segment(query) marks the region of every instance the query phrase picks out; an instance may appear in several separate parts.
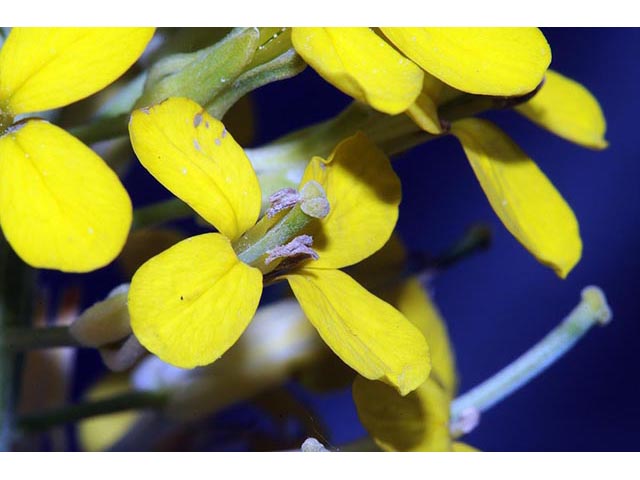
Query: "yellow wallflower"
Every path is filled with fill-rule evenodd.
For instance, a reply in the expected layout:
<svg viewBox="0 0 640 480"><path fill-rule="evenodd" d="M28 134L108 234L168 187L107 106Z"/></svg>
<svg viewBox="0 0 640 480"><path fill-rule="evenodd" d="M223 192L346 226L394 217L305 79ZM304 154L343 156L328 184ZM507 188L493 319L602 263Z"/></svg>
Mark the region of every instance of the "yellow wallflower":
<svg viewBox="0 0 640 480"><path fill-rule="evenodd" d="M294 28L292 38L295 48L318 73L342 91L388 114L407 113L422 129L435 134L443 133L437 108L461 96L463 92L504 97L522 95L532 91L546 78L541 90L529 101L517 107L517 111L536 123L568 140L593 149L606 148L605 120L597 100L579 83L547 69L551 59L550 49L541 32L534 28L381 28L381 37L369 28ZM540 262L551 267L563 279L581 258L582 247L577 219L569 206L537 165L500 129L488 121L469 118L452 123L451 133L460 141L482 187L496 213L507 228Z"/></svg>
<svg viewBox="0 0 640 480"><path fill-rule="evenodd" d="M15 116L67 106L100 90L124 73L140 56L153 34L153 28L13 28L0 51L0 222L5 237L19 256L31 266L75 272L85 272L101 267L112 261L122 248L129 230L132 215L129 197L117 177L95 153L70 134L42 119L32 118L16 122Z"/></svg>
<svg viewBox="0 0 640 480"><path fill-rule="evenodd" d="M277 226L247 244L245 232L250 236L271 222L266 216L256 225L260 213L261 193L256 175L245 153L220 122L208 115L201 106L185 98L172 98L156 106L134 112L130 125L130 134L133 147L142 164L167 188L182 199L220 232L205 234L186 239L145 263L133 277L129 294L129 307L133 331L143 346L172 365L188 368L213 362L235 343L254 315L262 293L266 251L261 251L248 261L249 256ZM401 195L399 180L391 168L388 158L360 133L339 144L327 160L316 157L311 160L300 184L302 195L310 184L325 192L331 210L322 220L313 220L302 232L312 237L317 260L299 264L280 273L286 277L304 312L324 340L343 361L367 378L384 380L405 394L424 382L429 372L428 348L422 334L395 308L371 294L339 269L357 263L381 248L389 238L396 223ZM292 238L281 238L283 246Z"/></svg>
<svg viewBox="0 0 640 480"><path fill-rule="evenodd" d="M429 378L414 391L403 397L383 383L357 377L353 386L353 396L360 420L378 446L387 451L473 451L474 449L453 439L450 430L450 405L456 390L457 382L453 355L445 325L437 309L417 279L413 278L386 293L384 297L390 301L416 325L429 341L431 351L432 371Z"/></svg>
<svg viewBox="0 0 640 480"><path fill-rule="evenodd" d="M423 92L423 83L434 77L458 90L479 95L513 96L525 94L535 89L540 82L551 60L551 52L545 38L537 28L426 28L382 27L380 36L369 28L293 28L292 43L299 54L324 78L345 93L370 105L377 110L393 115L406 112L423 128L432 133L441 131L433 98Z"/></svg>

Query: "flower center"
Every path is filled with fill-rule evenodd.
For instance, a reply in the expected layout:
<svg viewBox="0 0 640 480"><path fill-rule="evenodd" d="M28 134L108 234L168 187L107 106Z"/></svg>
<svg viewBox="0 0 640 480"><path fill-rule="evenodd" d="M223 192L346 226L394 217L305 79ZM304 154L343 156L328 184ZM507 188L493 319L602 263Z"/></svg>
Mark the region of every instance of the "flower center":
<svg viewBox="0 0 640 480"><path fill-rule="evenodd" d="M280 265L283 260L312 258L317 259L317 255L311 248L313 237L303 233L312 221L324 218L329 212L329 205L324 190L320 184L314 181L310 181L305 184L299 192L290 188L281 190L275 193L270 197L271 207L259 221L233 244L233 248L241 261L259 269L265 274L273 271Z"/></svg>

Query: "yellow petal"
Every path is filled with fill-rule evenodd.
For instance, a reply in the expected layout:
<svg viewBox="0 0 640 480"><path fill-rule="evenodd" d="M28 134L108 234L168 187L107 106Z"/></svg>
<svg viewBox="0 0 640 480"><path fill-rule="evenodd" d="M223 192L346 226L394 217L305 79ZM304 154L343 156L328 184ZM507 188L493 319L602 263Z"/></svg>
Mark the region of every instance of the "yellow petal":
<svg viewBox="0 0 640 480"><path fill-rule="evenodd" d="M320 259L311 263L311 268L340 268L359 262L382 248L390 237L398 217L398 208L401 198L401 184L388 159L363 133L358 133L340 143L327 161L315 156L306 168L300 186L311 180L315 180L324 187L330 206L330 213L321 221L315 222L311 234L314 240L313 247L319 255Z"/></svg>
<svg viewBox="0 0 640 480"><path fill-rule="evenodd" d="M427 377L430 371L429 352L424 336L403 315L390 305L371 294L346 274L337 270L302 269L287 277L292 289L304 312L326 343L344 362L366 378L382 380L392 385L403 395L418 387Z"/></svg>
<svg viewBox="0 0 640 480"><path fill-rule="evenodd" d="M454 358L446 326L437 308L417 278L411 278L390 291L384 293L383 298L394 306L402 313L423 333L429 345L432 371L430 377L440 384L450 395L454 394L457 382Z"/></svg>
<svg viewBox="0 0 640 480"><path fill-rule="evenodd" d="M326 80L345 93L385 113L398 114L407 109L421 92L423 73L418 67L395 50L369 28L359 28L294 28L292 34L292 42L297 52Z"/></svg>
<svg viewBox="0 0 640 480"><path fill-rule="evenodd" d="M114 444L121 439L140 417L142 413L135 411L126 411L117 413L95 416L78 422L78 440L83 451L95 452L108 450ZM86 394L86 400L93 401L103 400L112 396L125 393L131 391L128 376L121 374L110 374L93 385Z"/></svg>
<svg viewBox="0 0 640 480"><path fill-rule="evenodd" d="M382 29L385 36L412 60L429 73L457 89L474 94L508 96L522 95L531 91L540 83L551 60L551 53L548 43L538 28L417 28L387 27Z"/></svg>
<svg viewBox="0 0 640 480"><path fill-rule="evenodd" d="M166 362L178 367L189 368L212 363L234 344L250 322L257 308L262 293L262 275L260 271L239 261L227 238L219 234L212 233L192 237L179 243L145 263L133 277L129 293L129 308L133 332L143 346Z"/></svg>
<svg viewBox="0 0 640 480"><path fill-rule="evenodd" d="M530 101L516 107L516 110L532 121L563 138L583 146L595 149L605 149L608 144L604 137L606 129L606 123L603 113L597 100L586 88L577 82L551 70L547 70L544 86Z"/></svg>
<svg viewBox="0 0 640 480"><path fill-rule="evenodd" d="M15 114L45 110L64 106L86 97L100 90L121 76L141 55L154 33L154 28L13 28L0 52L0 104Z"/></svg>
<svg viewBox="0 0 640 480"><path fill-rule="evenodd" d="M475 452L479 452L479 450L465 443L461 442L453 442L452 445L452 450L455 452L464 452L468 453Z"/></svg>
<svg viewBox="0 0 640 480"><path fill-rule="evenodd" d="M581 257L582 245L577 221L571 209L548 179L531 159L504 133L490 122L478 119L467 119L453 123L452 132L460 141L472 167L493 209L509 231L542 263L551 267L562 279L568 274Z"/></svg>
<svg viewBox="0 0 640 480"><path fill-rule="evenodd" d="M449 430L449 418L450 398L432 379L428 379L414 391L403 397L387 385L357 377L353 386L353 396L360 420L374 440L381 448L387 451L448 451L452 448Z"/></svg>
<svg viewBox="0 0 640 480"><path fill-rule="evenodd" d="M234 240L256 223L260 210L261 194L256 175L245 153L220 122L212 117L196 103L186 98L171 98L155 106L135 111L132 115L129 128L132 145L141 163L160 182L173 193L191 206L195 211L227 237Z"/></svg>
<svg viewBox="0 0 640 480"><path fill-rule="evenodd" d="M420 93L414 104L409 107L406 112L420 128L429 133L436 134L440 134L442 130L438 116L437 107L431 97L424 93Z"/></svg>
<svg viewBox="0 0 640 480"><path fill-rule="evenodd" d="M71 272L84 272L96 269L110 263L118 254L125 243L132 219L132 207L127 193L113 171L90 149L63 130L42 120L31 120L17 126L0 138L0 221L5 236L18 255L26 262L34 267L55 269Z"/></svg>

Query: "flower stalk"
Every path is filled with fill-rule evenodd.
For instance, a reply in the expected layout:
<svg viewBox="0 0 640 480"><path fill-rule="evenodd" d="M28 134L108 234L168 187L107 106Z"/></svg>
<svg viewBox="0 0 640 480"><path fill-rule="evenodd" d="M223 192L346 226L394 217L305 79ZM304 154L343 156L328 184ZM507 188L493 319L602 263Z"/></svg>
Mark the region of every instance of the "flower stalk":
<svg viewBox="0 0 640 480"><path fill-rule="evenodd" d="M71 335L69 327L65 326L53 326L51 327L40 327L36 328L22 327L17 327L6 329L3 341L3 346L14 352L18 352L35 349L53 348L62 347L78 347L82 345Z"/></svg>
<svg viewBox="0 0 640 480"><path fill-rule="evenodd" d="M186 204L178 198L173 198L168 200L159 202L143 207L135 209L133 215L132 230L142 229L155 226L166 222L186 218L195 215L194 211Z"/></svg>
<svg viewBox="0 0 640 480"><path fill-rule="evenodd" d="M0 236L0 451L10 451L12 434L15 424L15 411L20 382L23 355L13 351L6 342L10 329L20 327L31 318L35 279L34 271L21 261L13 251L3 236Z"/></svg>
<svg viewBox="0 0 640 480"><path fill-rule="evenodd" d="M132 391L110 397L105 399L75 404L38 413L19 417L17 424L21 430L30 432L43 431L56 426L72 423L91 417L130 410L159 409L163 407L169 399L168 394L162 391Z"/></svg>

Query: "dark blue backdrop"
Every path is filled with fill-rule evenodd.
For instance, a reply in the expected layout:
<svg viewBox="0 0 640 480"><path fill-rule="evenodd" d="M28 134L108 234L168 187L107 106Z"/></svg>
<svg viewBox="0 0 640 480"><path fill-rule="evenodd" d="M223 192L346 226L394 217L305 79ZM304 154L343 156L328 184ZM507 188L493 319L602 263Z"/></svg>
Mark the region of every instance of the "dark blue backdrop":
<svg viewBox="0 0 640 480"><path fill-rule="evenodd" d="M465 439L482 450L640 450L639 388L635 384L640 365L636 355L640 333L639 309L640 305L640 259L636 250L640 245L640 147L638 143L638 87L640 83L640 29L543 29L553 51L552 68L585 84L599 99L607 118L610 147L602 152L588 151L551 135L513 113L504 111L492 116L540 166L566 198L579 219L584 246L583 259L565 281L559 280L550 270L537 263L503 227L488 204L456 140L445 138L420 147L393 163L403 182L404 193L399 229L410 248L433 252L441 251L461 235L467 226L480 220L491 225L495 236L491 250L454 266L436 279L434 289L437 301L449 325L461 376L461 391L465 391L507 364L552 329L577 302L583 286L594 283L605 289L614 313L614 321L608 327L592 331L575 349L543 375L486 414L477 429ZM334 115L350 101L308 69L298 77L265 87L254 94L257 116L257 144ZM348 391L340 394L311 397L300 392L329 423L333 445L357 439L363 434ZM126 182L136 206L164 191L143 172L134 172ZM86 373L98 364L95 355L83 351L75 391L76 396L89 382ZM110 269L93 274L96 299L105 295L117 277Z"/></svg>

